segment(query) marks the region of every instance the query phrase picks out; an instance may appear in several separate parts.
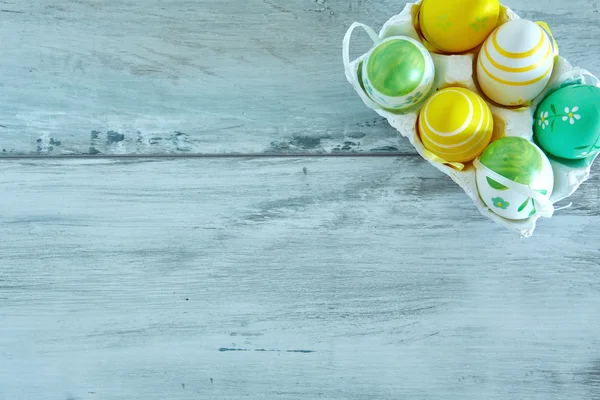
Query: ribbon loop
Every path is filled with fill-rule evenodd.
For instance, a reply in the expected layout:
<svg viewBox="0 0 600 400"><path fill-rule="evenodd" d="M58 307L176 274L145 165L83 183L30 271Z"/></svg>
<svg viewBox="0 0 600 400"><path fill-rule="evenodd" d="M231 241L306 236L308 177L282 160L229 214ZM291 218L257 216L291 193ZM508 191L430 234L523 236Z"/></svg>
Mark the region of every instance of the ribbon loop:
<svg viewBox="0 0 600 400"><path fill-rule="evenodd" d="M349 70L350 66L350 60L349 49L351 36L354 30L358 27L363 28L372 40L375 45L381 42L381 40L378 35L373 29L366 25L358 22L354 22L347 31L343 40L343 59L344 65L347 71Z"/></svg>
<svg viewBox="0 0 600 400"><path fill-rule="evenodd" d="M600 79L595 76L587 70L577 67L576 67L562 74L553 84L548 92L551 93L559 89L569 86L577 84L581 84L595 86L600 88Z"/></svg>
<svg viewBox="0 0 600 400"><path fill-rule="evenodd" d="M554 56L555 62L558 60L559 54L559 49L557 41L556 41L552 32L549 26L546 22L540 21L536 21L535 23L543 29L548 35L552 42L554 52Z"/></svg>
<svg viewBox="0 0 600 400"><path fill-rule="evenodd" d="M459 171L461 171L465 168L464 164L456 162L450 162L436 155L430 151L426 149L423 149L423 155L429 160L435 163L444 164L449 166Z"/></svg>
<svg viewBox="0 0 600 400"><path fill-rule="evenodd" d="M358 80L358 75L355 67L353 70L350 60L350 55L349 50L351 37L353 32L357 27L361 27L370 37L374 44L379 44L381 40L378 35L373 29L366 25L355 21L349 28L344 36L342 54L345 72L347 77L352 83L363 101L370 109L380 109L381 107L370 99L362 89L360 83Z"/></svg>
<svg viewBox="0 0 600 400"><path fill-rule="evenodd" d="M577 83L582 84L588 84L592 86L600 87L600 79L588 71L581 68L577 67L569 71L564 74L559 78L559 82L562 87ZM588 78L589 82L586 82L586 78Z"/></svg>

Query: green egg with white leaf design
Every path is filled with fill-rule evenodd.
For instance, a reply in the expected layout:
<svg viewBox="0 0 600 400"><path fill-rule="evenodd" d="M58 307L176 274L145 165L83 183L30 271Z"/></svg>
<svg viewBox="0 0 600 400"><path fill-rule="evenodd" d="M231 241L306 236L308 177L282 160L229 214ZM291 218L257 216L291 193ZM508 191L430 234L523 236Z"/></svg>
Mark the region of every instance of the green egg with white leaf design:
<svg viewBox="0 0 600 400"><path fill-rule="evenodd" d="M375 103L388 110L399 111L410 109L426 98L433 86L435 75L435 67L431 55L420 42L409 37L396 36L387 38L372 48L366 56L361 66L362 85L367 94Z"/></svg>
<svg viewBox="0 0 600 400"><path fill-rule="evenodd" d="M542 150L536 145L521 137L504 137L491 143L482 154L479 161L485 168L477 168L476 173L477 187L481 198L491 211L504 218L512 220L521 220L534 216L537 212L536 202L533 195L526 195L515 189L516 185L526 187L547 199L551 196L554 185L554 176L551 164ZM490 171L497 174L515 185L507 185L503 184L494 179Z"/></svg>
<svg viewBox="0 0 600 400"><path fill-rule="evenodd" d="M542 149L551 156L568 160L576 160L592 158L600 151L600 88L590 85L576 84L556 90L543 100L536 110L534 124L535 139Z"/></svg>

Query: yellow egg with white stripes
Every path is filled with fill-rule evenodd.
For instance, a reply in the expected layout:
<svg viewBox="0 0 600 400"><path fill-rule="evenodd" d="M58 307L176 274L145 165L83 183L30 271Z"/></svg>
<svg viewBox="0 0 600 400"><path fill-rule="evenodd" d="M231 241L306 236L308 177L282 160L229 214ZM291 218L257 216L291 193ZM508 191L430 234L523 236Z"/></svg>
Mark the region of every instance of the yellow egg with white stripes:
<svg viewBox="0 0 600 400"><path fill-rule="evenodd" d="M543 28L534 22L523 19L518 19L506 23L494 30L484 43L480 50L477 65L477 78L482 91L494 102L507 106L515 106L526 105L535 98L544 90L550 79L553 71L555 50L553 41Z"/></svg>
<svg viewBox="0 0 600 400"><path fill-rule="evenodd" d="M437 156L449 162L457 162L462 163L471 161L481 154L490 143L493 131L493 118L490 108L479 95L467 89L459 87L450 87L439 91L429 98L420 111L418 121L418 129L421 140L425 148Z"/></svg>

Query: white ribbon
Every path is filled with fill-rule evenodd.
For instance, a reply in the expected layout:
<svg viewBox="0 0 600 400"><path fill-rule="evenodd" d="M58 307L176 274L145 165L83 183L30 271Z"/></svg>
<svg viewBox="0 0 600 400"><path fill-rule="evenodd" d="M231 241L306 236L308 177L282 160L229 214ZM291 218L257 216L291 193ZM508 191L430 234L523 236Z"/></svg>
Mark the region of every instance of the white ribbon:
<svg viewBox="0 0 600 400"><path fill-rule="evenodd" d="M557 88L561 88L563 84L567 83L568 81L577 80L581 79L582 84L587 84L593 86L600 87L600 79L595 76L587 70L577 67L561 75L557 82ZM590 82L588 84L584 78L590 78Z"/></svg>
<svg viewBox="0 0 600 400"><path fill-rule="evenodd" d="M367 33L373 42L375 44L379 44L381 40L376 32L368 26L362 23L354 22L347 31L343 40L343 60L346 76L353 81L355 88L359 91L359 95L368 107L374 109L381 109L381 106L374 102L364 93L358 80L357 73L351 67L349 49L351 36L354 30L358 27L363 28Z"/></svg>

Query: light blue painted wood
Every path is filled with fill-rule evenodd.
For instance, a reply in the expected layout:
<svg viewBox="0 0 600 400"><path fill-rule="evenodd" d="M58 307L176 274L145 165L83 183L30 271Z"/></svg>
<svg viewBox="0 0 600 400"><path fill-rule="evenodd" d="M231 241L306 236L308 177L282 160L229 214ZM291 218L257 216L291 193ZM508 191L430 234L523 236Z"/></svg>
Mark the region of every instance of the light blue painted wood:
<svg viewBox="0 0 600 400"><path fill-rule="evenodd" d="M600 391L600 285L600 225L598 173L574 195L574 207L541 222L533 237L524 241L480 216L455 185L417 157L364 159L126 160L0 162L0 384L3 399L107 399L114 400L215 399L491 399L596 399Z"/></svg>
<svg viewBox="0 0 600 400"><path fill-rule="evenodd" d="M404 7L405 1L335 0L131 0L25 1L2 1L0 18L0 152L49 155L94 153L113 154L307 152L390 150L413 151L407 141L398 139L396 133L387 123L365 107L344 78L341 56L341 41L347 27L354 21L361 21L377 28ZM597 1L591 0L563 0L532 1L506 0L522 17L549 22L561 46L561 54L574 64L600 75L600 27ZM353 53L357 54L368 49L368 38L357 36Z"/></svg>

